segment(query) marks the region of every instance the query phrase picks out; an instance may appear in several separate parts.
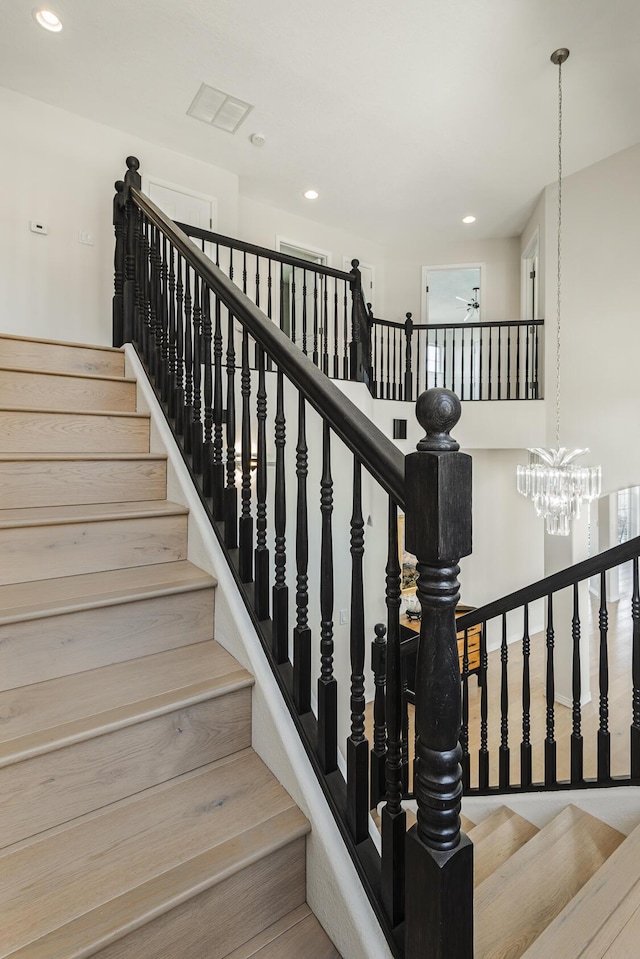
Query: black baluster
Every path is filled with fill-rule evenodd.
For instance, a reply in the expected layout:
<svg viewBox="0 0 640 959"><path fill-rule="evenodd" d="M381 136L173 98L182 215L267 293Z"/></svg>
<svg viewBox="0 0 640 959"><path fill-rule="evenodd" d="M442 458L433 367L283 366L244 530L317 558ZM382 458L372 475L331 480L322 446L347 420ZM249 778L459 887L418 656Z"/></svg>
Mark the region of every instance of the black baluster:
<svg viewBox="0 0 640 959"><path fill-rule="evenodd" d="M266 544L267 540L267 463L266 440L267 398L265 379L265 357L264 350L258 346L257 365L258 369L257 412L258 431L257 442L257 479L256 544L254 561L255 565L255 588L254 599L256 615L260 621L269 618L269 551Z"/></svg>
<svg viewBox="0 0 640 959"><path fill-rule="evenodd" d="M282 370L278 369L275 423L275 444L276 454L274 522L275 539L274 546L275 574L272 595L272 649L277 663L285 663L288 659L288 588L286 582L286 506L285 459L286 425L284 407L284 383Z"/></svg>
<svg viewBox="0 0 640 959"><path fill-rule="evenodd" d="M571 747L571 783L581 782L583 778L583 738L581 732L581 681L580 640L581 630L579 612L579 594L577 582L573 588L572 642L572 724Z"/></svg>
<svg viewBox="0 0 640 959"><path fill-rule="evenodd" d="M511 351L512 329L510 325L507 330L507 384L506 393L507 399L511 399ZM518 345L518 354L519 352L519 343ZM519 388L519 380L518 382L518 390Z"/></svg>
<svg viewBox="0 0 640 959"><path fill-rule="evenodd" d="M184 311L183 262L182 256L177 253L176 307L176 369L175 428L177 433L183 437L185 430L185 405L184 374L185 370L184 353Z"/></svg>
<svg viewBox="0 0 640 959"><path fill-rule="evenodd" d="M241 489L241 513L239 521L239 577L244 584L253 580L253 517L251 511L251 412L250 407L251 385L251 376L249 362L249 338L247 330L243 327L241 361L242 365L241 378L242 412L241 435L241 468L242 472Z"/></svg>
<svg viewBox="0 0 640 959"><path fill-rule="evenodd" d="M159 304L160 270L159 241L159 235L157 227L151 223L150 227L149 244L150 281L149 296L149 354L149 367L151 375L157 386L159 379L159 359L160 355L159 342L159 322L158 318Z"/></svg>
<svg viewBox="0 0 640 959"><path fill-rule="evenodd" d="M295 269L296 268L292 267L291 280L291 286L290 309L291 313L290 334L291 341L295 344L297 339L296 322L296 294Z"/></svg>
<svg viewBox="0 0 640 959"><path fill-rule="evenodd" d="M529 607L526 603L524 607L523 650L522 708L523 717L522 722L522 740L520 754L521 759L520 763L521 767L520 781L522 787L531 785L532 779L532 750L530 737L531 723L530 708L531 704L530 685L530 647L529 624Z"/></svg>
<svg viewBox="0 0 640 959"><path fill-rule="evenodd" d="M489 789L490 767L490 754L488 746L488 655L486 635L486 623L482 623L480 634L480 742L478 760L478 785L481 790Z"/></svg>
<svg viewBox="0 0 640 959"><path fill-rule="evenodd" d="M497 327L498 345L497 368L498 375L497 394L498 401L502 398L502 362L501 358L502 352L502 327Z"/></svg>
<svg viewBox="0 0 640 959"><path fill-rule="evenodd" d="M443 349L444 353L443 374L443 387L446 387L447 379L447 359L449 351L448 348L448 332L445 328L443 331Z"/></svg>
<svg viewBox="0 0 640 959"><path fill-rule="evenodd" d="M436 388L420 396L415 413L426 434L415 452L405 458L406 548L417 556L417 594L422 612L416 671L415 699L416 749L414 788L417 805L417 823L408 832L406 842L406 919L405 952L407 956L424 956L428 947L433 956L473 959L473 846L459 828L462 787L461 749L459 742L461 719L461 688L455 610L459 598L458 559L471 553L471 460L448 433L460 417L461 405L457 395Z"/></svg>
<svg viewBox="0 0 640 959"><path fill-rule="evenodd" d="M385 687L386 677L386 627L381 622L374 627L375 639L371 645L371 666L374 678L373 737L373 745L371 755L370 778L370 808L375 808L385 794L386 731Z"/></svg>
<svg viewBox="0 0 640 959"><path fill-rule="evenodd" d="M478 395L479 400L484 400L483 379L484 372L483 367L484 340L485 332L482 326L478 327L479 333L479 372Z"/></svg>
<svg viewBox="0 0 640 959"><path fill-rule="evenodd" d="M168 366L167 389L167 412L170 419L175 419L176 411L177 365L177 344L176 295L175 254L173 245L169 243L169 261L168 280L169 300L168 323Z"/></svg>
<svg viewBox="0 0 640 959"><path fill-rule="evenodd" d="M226 376L227 383L226 402L226 481L223 505L225 546L229 549L236 549L238 540L237 505L237 491L235 483L236 461L235 443L236 439L235 388L235 356L234 333L234 316L229 309L227 327Z"/></svg>
<svg viewBox="0 0 640 959"><path fill-rule="evenodd" d="M193 413L193 360L192 337L192 308L190 268L185 261L184 313L185 321L184 357L185 367L185 392L183 443L185 452L190 454L191 450Z"/></svg>
<svg viewBox="0 0 640 959"><path fill-rule="evenodd" d="M396 926L404 919L405 893L405 857L406 813L402 806L403 785L402 778L401 727L405 705L402 700L402 673L401 666L399 613L401 602L401 574L398 549L397 505L389 498L388 529L388 544L386 572L387 639L386 662L386 700L387 750L385 770L386 784L386 801L382 808L381 819L382 847L381 880L382 901L392 927Z"/></svg>
<svg viewBox="0 0 640 959"><path fill-rule="evenodd" d="M318 681L318 749L323 772L328 773L337 769L337 684L333 672L333 611L334 593L333 570L332 516L333 508L333 484L331 472L331 437L329 424L323 423L323 461L321 483L321 546L320 569L320 600L321 622L320 628L321 672Z"/></svg>
<svg viewBox="0 0 640 959"><path fill-rule="evenodd" d="M223 371L222 367L223 345L221 314L221 304L217 294L215 298L213 349L214 365L213 423L214 427L213 436L212 481L212 492L213 514L217 520L222 520L224 516L224 477L223 444Z"/></svg>
<svg viewBox="0 0 640 959"><path fill-rule="evenodd" d="M305 402L303 395L299 392L298 405L298 436L296 450L297 497L296 504L296 625L293 631L294 664L293 675L293 692L295 705L299 714L308 713L311 708L311 631L308 625L308 529L307 496L308 454L306 438L306 425Z"/></svg>
<svg viewBox="0 0 640 959"><path fill-rule="evenodd" d="M260 257L256 255L256 262L255 285L255 305L260 309ZM267 310L267 315L270 316L269 312Z"/></svg>
<svg viewBox="0 0 640 959"><path fill-rule="evenodd" d="M421 387L421 371L422 349L421 331L417 330L416 357L416 381L415 385L416 391L416 395L420 395ZM427 332L426 336L425 355L425 360L428 356L429 344L429 333ZM425 384L429 374L425 371Z"/></svg>
<svg viewBox="0 0 640 959"><path fill-rule="evenodd" d="M555 785L557 781L556 763L555 718L554 700L555 696L554 653L555 637L553 623L553 594L549 594L547 601L547 617L546 640L547 657L546 674L546 733L544 749L545 765L545 785Z"/></svg>
<svg viewBox="0 0 640 959"><path fill-rule="evenodd" d="M329 331L328 327L329 323L328 290L328 277L324 277L322 284L322 311L323 315L320 333L321 333L322 355L323 357L322 366L323 371L328 377L329 373L328 348Z"/></svg>
<svg viewBox="0 0 640 959"><path fill-rule="evenodd" d="M142 352L148 368L152 371L153 360L150 335L152 306L151 302L152 292L151 274L152 270L150 237L151 225L144 215L142 221L140 254L141 258L140 270L141 284L140 294L141 298L141 335Z"/></svg>
<svg viewBox="0 0 640 959"><path fill-rule="evenodd" d="M318 274L314 271L313 275L314 279L313 300L313 345L312 360L315 365L318 366L319 359L318 342L319 324L318 307Z"/></svg>
<svg viewBox="0 0 640 959"><path fill-rule="evenodd" d="M112 346L121 347L125 341L124 325L123 297L125 278L125 261L127 238L127 221L124 197L124 180L117 180L114 185L116 191L113 201L113 222L115 238L114 263L114 293L112 303ZM132 336L131 328L129 329L127 342L131 340Z"/></svg>
<svg viewBox="0 0 640 959"><path fill-rule="evenodd" d="M510 751L508 743L509 728L508 723L508 655L507 632L506 614L502 614L501 664L501 742L499 752L499 780L500 788L507 788L510 783Z"/></svg>
<svg viewBox="0 0 640 959"><path fill-rule="evenodd" d="M307 342L308 330L307 325L308 321L307 312L307 270L303 268L302 305L302 352L307 356Z"/></svg>
<svg viewBox="0 0 640 959"><path fill-rule="evenodd" d="M339 353L338 349L339 327L338 323L339 311L338 284L338 279L334 277L334 312L333 335L333 378L337 379L339 375Z"/></svg>
<svg viewBox="0 0 640 959"><path fill-rule="evenodd" d="M390 327L387 325L386 332L387 333L386 340L386 398L391 400L390 368L391 364L390 341Z"/></svg>
<svg viewBox="0 0 640 959"><path fill-rule="evenodd" d="M462 680L462 722L460 735L462 777L463 789L468 789L470 785L470 765L469 742L469 664L468 641L468 630L465 628L463 639Z"/></svg>
<svg viewBox="0 0 640 959"><path fill-rule="evenodd" d="M203 453L202 449L203 435L201 417L202 413L201 406L202 399L201 394L201 384L202 370L201 363L202 341L202 314L199 276L195 272L194 277L193 339L193 399L192 440L191 447L193 472L200 474L203 472Z"/></svg>
<svg viewBox="0 0 640 959"><path fill-rule="evenodd" d="M456 390L456 366L455 362L456 358L456 331L454 328L452 331L452 351L451 374L451 390L455 392Z"/></svg>
<svg viewBox="0 0 640 959"><path fill-rule="evenodd" d="M521 327L516 327L517 341L516 375L516 398L520 400L521 390L521 336L520 338Z"/></svg>
<svg viewBox="0 0 640 959"><path fill-rule="evenodd" d="M461 399L464 399L465 375L465 346L466 332L463 328L460 332L461 342L461 374L460 389L459 391Z"/></svg>
<svg viewBox="0 0 640 959"><path fill-rule="evenodd" d="M488 331L489 343L488 370L488 399L493 399L492 376L493 371L492 362L492 332L494 331L490 327Z"/></svg>
<svg viewBox="0 0 640 959"><path fill-rule="evenodd" d="M600 783L611 779L610 759L609 704L608 698L609 688L608 646L608 615L606 595L606 573L602 571L600 580L599 632L600 636L599 655L599 726L597 738L597 778Z"/></svg>
<svg viewBox="0 0 640 959"><path fill-rule="evenodd" d="M534 375L533 398L539 398L539 372L538 368L539 344L539 327L536 325L534 329Z"/></svg>
<svg viewBox="0 0 640 959"><path fill-rule="evenodd" d="M365 684L364 675L365 641L363 563L364 549L364 522L362 514L361 463L354 456L353 493L350 544L352 564L350 618L351 706L351 733L347 740L347 819L354 842L359 843L368 837L369 792L369 766L368 761L369 745L364 733L365 723Z"/></svg>
<svg viewBox="0 0 640 959"><path fill-rule="evenodd" d="M633 586L631 606L632 618L632 681L633 685L632 698L632 722L630 730L630 757L631 779L640 779L640 588L639 565L638 557L634 557L633 562Z"/></svg>
<svg viewBox="0 0 640 959"><path fill-rule="evenodd" d="M525 393L524 395L526 399L531 399L530 392L530 328L528 325L525 329Z"/></svg>
<svg viewBox="0 0 640 959"><path fill-rule="evenodd" d="M203 354L201 358L204 369L204 441L202 450L203 494L209 498L212 494L213 433L213 389L212 366L212 328L210 307L211 293L207 285L203 281L202 286L202 333Z"/></svg>
<svg viewBox="0 0 640 959"><path fill-rule="evenodd" d="M268 262L267 293L267 316L272 320L272 310L273 306L272 299L272 287L273 283L272 272L272 261L269 257Z"/></svg>
<svg viewBox="0 0 640 959"><path fill-rule="evenodd" d="M392 369L393 373L392 380L392 396L394 400L398 398L397 393L397 331L394 327L392 336L393 344L393 350Z"/></svg>
<svg viewBox="0 0 640 959"><path fill-rule="evenodd" d="M167 251L168 243L167 239L163 235L162 240L161 269L161 308L160 312L161 324L160 378L161 395L164 402L167 403L169 387L169 299L168 276L168 255Z"/></svg>
<svg viewBox="0 0 640 959"><path fill-rule="evenodd" d="M242 282L242 290L245 295L247 294L247 258L246 251L243 251L243 259Z"/></svg>
<svg viewBox="0 0 640 959"><path fill-rule="evenodd" d="M279 320L280 329L284 332L285 328L285 311L284 307L285 301L284 290L285 292L284 268L284 264L280 263L280 281ZM291 335L291 331L289 331L289 335Z"/></svg>
<svg viewBox="0 0 640 959"><path fill-rule="evenodd" d="M343 296L343 325L342 329L343 339L343 379L349 379L348 337L348 287L345 282Z"/></svg>

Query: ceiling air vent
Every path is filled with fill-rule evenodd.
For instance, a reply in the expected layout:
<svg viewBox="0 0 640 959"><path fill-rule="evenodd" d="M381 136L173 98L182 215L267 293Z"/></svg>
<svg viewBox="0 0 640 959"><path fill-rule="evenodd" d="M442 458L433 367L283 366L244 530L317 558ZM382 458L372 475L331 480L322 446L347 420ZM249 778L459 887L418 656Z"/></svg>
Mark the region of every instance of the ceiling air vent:
<svg viewBox="0 0 640 959"><path fill-rule="evenodd" d="M254 106L203 83L187 111L188 115L227 132L234 134Z"/></svg>

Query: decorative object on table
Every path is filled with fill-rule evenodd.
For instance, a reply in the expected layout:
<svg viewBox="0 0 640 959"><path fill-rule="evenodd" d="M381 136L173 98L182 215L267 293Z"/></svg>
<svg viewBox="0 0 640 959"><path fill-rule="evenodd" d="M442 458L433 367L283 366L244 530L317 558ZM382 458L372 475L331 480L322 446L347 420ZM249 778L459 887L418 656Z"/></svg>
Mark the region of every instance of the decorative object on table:
<svg viewBox="0 0 640 959"><path fill-rule="evenodd" d="M586 448L572 450L560 446L560 358L561 336L561 238L562 216L562 65L569 57L569 50L561 47L551 55L551 61L558 66L558 210L557 233L557 318L556 341L556 449L530 448L528 465L517 467L517 491L532 500L537 514L545 518L547 534L565 536L569 534L571 518L579 518L583 501L589 502L599 497L601 490L601 467L574 466L575 459L590 451Z"/></svg>

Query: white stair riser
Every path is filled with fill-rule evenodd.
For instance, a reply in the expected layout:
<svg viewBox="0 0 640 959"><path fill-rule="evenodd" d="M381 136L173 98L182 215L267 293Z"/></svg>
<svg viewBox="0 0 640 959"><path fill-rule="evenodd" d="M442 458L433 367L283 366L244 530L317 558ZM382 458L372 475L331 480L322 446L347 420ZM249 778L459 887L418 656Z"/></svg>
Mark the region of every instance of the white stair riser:
<svg viewBox="0 0 640 959"><path fill-rule="evenodd" d="M81 461L73 460L63 461L47 460L41 461L20 461L0 462L0 498L3 508L21 508L64 505L82 505L86 504L164 499L166 495L166 460L87 460Z"/></svg>
<svg viewBox="0 0 640 959"><path fill-rule="evenodd" d="M209 588L159 596L138 601L105 606L7 624L0 626L0 689L11 689L208 640L213 637L214 602L215 589Z"/></svg>
<svg viewBox="0 0 640 959"><path fill-rule="evenodd" d="M187 518L185 513L173 516L159 516L72 523L36 527L13 527L2 530L3 549L0 553L0 584L10 584L143 565L186 559L187 541Z"/></svg>
<svg viewBox="0 0 640 959"><path fill-rule="evenodd" d="M167 912L97 953L99 959L179 959L221 959L305 901L305 852L304 839L298 839Z"/></svg>
<svg viewBox="0 0 640 959"><path fill-rule="evenodd" d="M1 452L76 452L80 453L113 452L149 452L149 421L147 417L102 414L62 413L39 411L26 411L1 409L0 415Z"/></svg>
<svg viewBox="0 0 640 959"><path fill-rule="evenodd" d="M4 767L0 772L0 803L3 813L0 829L0 847L5 846L166 781L249 746L251 738L250 702L252 690L245 688L140 722Z"/></svg>
<svg viewBox="0 0 640 959"><path fill-rule="evenodd" d="M44 408L86 411L93 410L134 412L136 408L136 384L132 382L40 372L31 372L27 370L5 370L0 370L0 406Z"/></svg>
<svg viewBox="0 0 640 959"><path fill-rule="evenodd" d="M84 372L98 375L117 376L124 376L124 353L58 343L17 339L0 336L0 367L46 370L65 372Z"/></svg>

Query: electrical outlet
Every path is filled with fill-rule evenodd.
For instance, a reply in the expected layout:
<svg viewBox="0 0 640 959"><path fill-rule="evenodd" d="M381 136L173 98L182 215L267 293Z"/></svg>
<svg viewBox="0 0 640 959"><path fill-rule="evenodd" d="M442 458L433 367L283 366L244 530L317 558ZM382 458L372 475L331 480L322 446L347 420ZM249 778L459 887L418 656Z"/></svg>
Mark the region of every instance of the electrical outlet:
<svg viewBox="0 0 640 959"><path fill-rule="evenodd" d="M347 625L349 620L348 619L348 610L344 609L339 611L339 617L340 625Z"/></svg>
<svg viewBox="0 0 640 959"><path fill-rule="evenodd" d="M32 220L29 225L32 232L37 233L43 235L47 235L49 231L48 226L40 221Z"/></svg>
<svg viewBox="0 0 640 959"><path fill-rule="evenodd" d="M92 246L94 242L92 233L80 231L78 237L80 244L88 245Z"/></svg>

